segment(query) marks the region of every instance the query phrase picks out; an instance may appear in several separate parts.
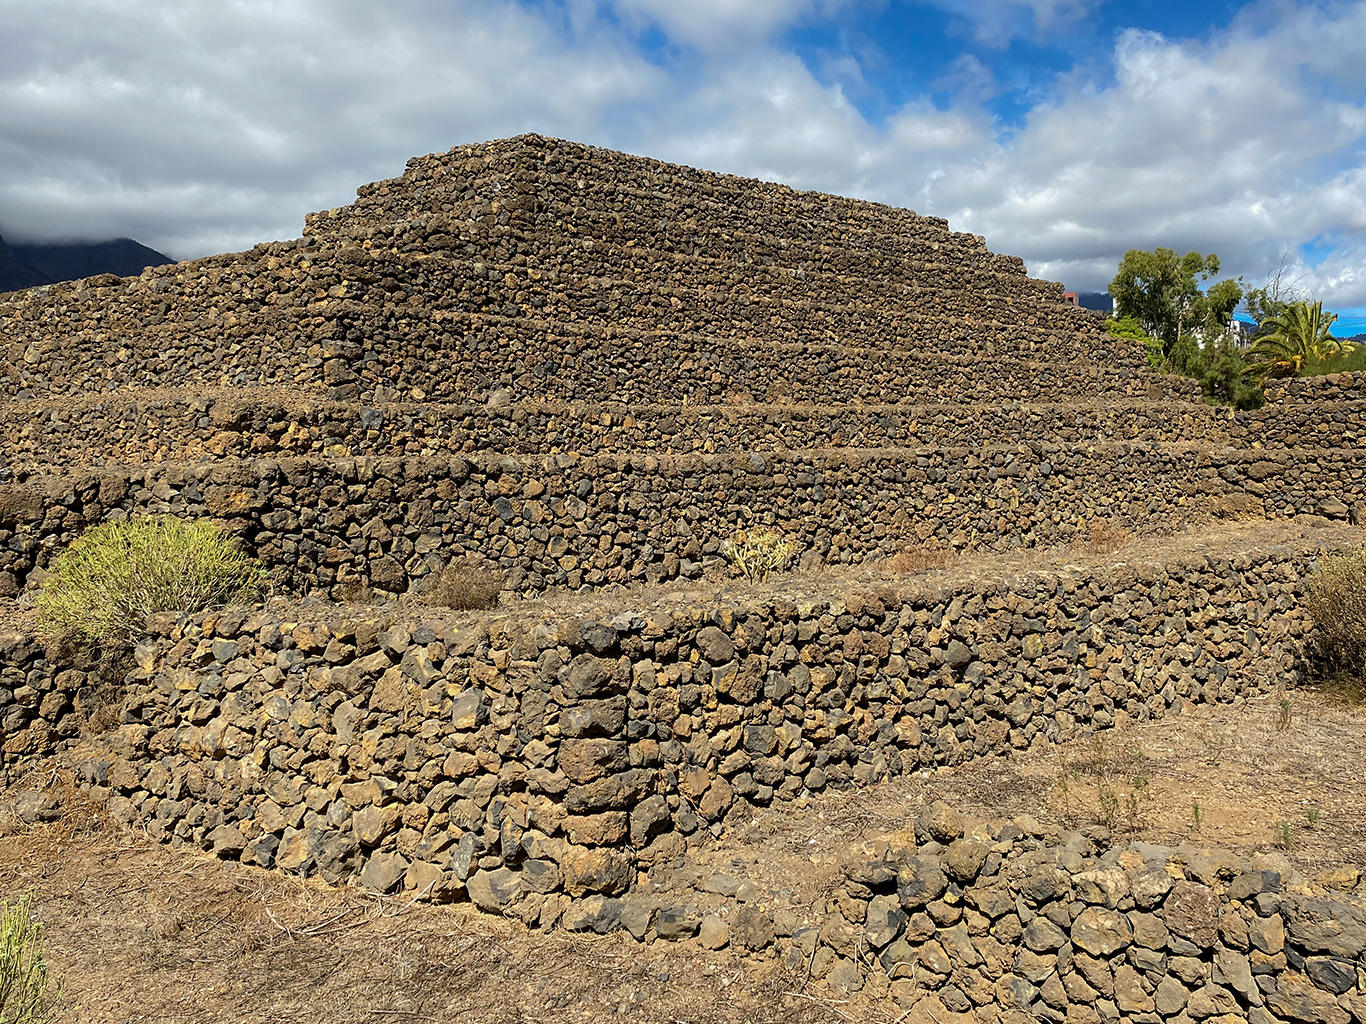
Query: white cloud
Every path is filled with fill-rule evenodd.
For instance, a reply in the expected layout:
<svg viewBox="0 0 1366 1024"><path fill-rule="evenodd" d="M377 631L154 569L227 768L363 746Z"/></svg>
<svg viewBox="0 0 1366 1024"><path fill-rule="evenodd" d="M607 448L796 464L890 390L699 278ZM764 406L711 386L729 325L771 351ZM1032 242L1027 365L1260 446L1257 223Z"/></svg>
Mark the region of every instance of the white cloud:
<svg viewBox="0 0 1366 1024"><path fill-rule="evenodd" d="M978 42L994 47L1004 47L1017 37L1039 38L1049 34L1059 34L1068 31L1070 26L1100 5L1105 0L930 0L937 6L963 18L971 25L972 35Z"/></svg>
<svg viewBox="0 0 1366 1024"><path fill-rule="evenodd" d="M883 124L870 124L845 90L869 89L857 63L818 77L780 42L783 32L845 0L612 0L619 21L602 18L604 0L563 0L538 6L509 0L408 0L400 7L349 0L0 0L0 229L15 236L130 234L182 257L298 233L304 212L346 202L357 184L399 173L405 158L460 143L533 130L809 188L864 196L951 218L952 227L986 235L993 249L1025 256L1033 272L1085 288L1104 286L1125 248L1162 245L1221 254L1227 271L1256 282L1279 252L1323 235L1342 243L1307 274L1306 284L1333 305L1366 305L1366 105L1366 0L1328 6L1269 1L1249 9L1210 40L1181 42L1135 31L1120 36L1108 64L1065 75L1023 121L1004 132L985 106L998 88L988 67L967 57L937 86L955 92L947 110L915 96ZM984 24L996 10L1038 26L1078 15L1080 3L942 0ZM652 23L682 47L659 66L637 50L638 33Z"/></svg>
<svg viewBox="0 0 1366 1024"><path fill-rule="evenodd" d="M0 0L0 226L15 237L96 236L122 231L181 256L300 232L303 212L346 203L359 183L400 173L406 157L460 143L542 129L595 142L605 142L607 114L652 101L665 88L665 76L608 29L569 44L548 20L513 4L475 0L410 0L403 18L392 7L349 0L43 0Z"/></svg>

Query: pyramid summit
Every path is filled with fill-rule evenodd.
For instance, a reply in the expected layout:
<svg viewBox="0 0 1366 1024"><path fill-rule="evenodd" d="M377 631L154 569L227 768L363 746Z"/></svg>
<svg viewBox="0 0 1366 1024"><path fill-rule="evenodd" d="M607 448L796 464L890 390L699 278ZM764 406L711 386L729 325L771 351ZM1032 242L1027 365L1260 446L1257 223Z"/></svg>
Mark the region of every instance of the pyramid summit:
<svg viewBox="0 0 1366 1024"><path fill-rule="evenodd" d="M307 216L303 237L232 254L19 292L0 303L0 377L10 485L54 495L69 516L15 527L33 539L2 556L12 592L84 523L138 510L212 515L224 521L298 593L358 586L405 593L454 558L474 555L500 564L519 593L699 576L735 531L766 524L796 538L806 564L865 562L922 540L992 549L1067 543L1098 520L1118 520L1142 532L1173 529L1218 514L1348 513L1362 495L1356 451L1332 446L1314 452L1320 478L1305 482L1293 462L1249 447L1274 443L1281 428L1270 417L1233 417L1203 405L1193 381L1151 373L1138 345L1109 336L1099 315L1064 303L1061 285L1029 279L1019 258L991 253L980 236L952 232L944 220L870 202L813 193L530 135L412 159L401 177L360 187L355 204Z"/></svg>

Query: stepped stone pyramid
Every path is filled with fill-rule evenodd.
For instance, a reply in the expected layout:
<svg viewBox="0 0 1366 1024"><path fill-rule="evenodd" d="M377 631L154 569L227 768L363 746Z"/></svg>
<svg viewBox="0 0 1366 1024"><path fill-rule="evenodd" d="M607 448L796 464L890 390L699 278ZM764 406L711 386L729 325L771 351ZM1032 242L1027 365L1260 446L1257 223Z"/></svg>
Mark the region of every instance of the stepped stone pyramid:
<svg viewBox="0 0 1366 1024"><path fill-rule="evenodd" d="M102 277L15 293L0 300L1 451L0 594L17 594L33 573L91 522L138 511L208 514L226 521L294 592L364 587L404 593L453 558L476 554L505 568L510 588L523 593L697 576L736 530L770 524L798 539L807 564L862 562L924 540L999 549L1065 543L1100 518L1152 533L1223 515L1351 517L1364 498L1361 381L1351 376L1309 389L1293 384L1263 413L1234 415L1204 406L1192 381L1150 373L1137 346L1108 336L1098 315L1063 303L1061 286L1029 279L1020 259L991 253L980 237L950 231L943 219L528 135L413 160L402 177L361 187L354 205L308 216L303 238L147 271L137 278Z"/></svg>
<svg viewBox="0 0 1366 1024"><path fill-rule="evenodd" d="M1324 553L1360 548L1366 531L1324 520L1366 519L1363 374L1289 383L1257 414L1211 409L1191 381L1150 373L1141 351L977 238L915 214L528 136L413 160L402 178L363 187L356 205L308 217L304 238L190 263L30 290L0 300L0 598L31 590L51 557L93 523L142 511L209 515L227 523L295 595L418 590L452 559L476 555L502 565L515 592L591 591L472 612L410 602L290 601L154 618L128 663L42 644L21 613L0 630L0 818L52 819L67 788L155 840L263 869L477 907L527 924L767 956L833 998L874 990L930 1020L1260 1024L1361 1021L1366 928L1357 868L1331 878L1332 900L1284 893L1280 868L1213 850L1131 843L1107 826L1053 842L1038 822L973 822L944 803L906 812L889 833L868 836L872 816L816 813L830 852L759 829L822 795L1070 741L1209 704L1273 700L1304 677L1305 582ZM736 530L770 525L796 539L808 567L870 561L920 541L974 547L982 556L925 577L875 565L857 573L796 572L769 587L611 587L700 577ZM990 558L1070 541L1101 519L1145 535L1180 531L1223 516L1256 520L1137 541L1122 552ZM787 868L739 879L762 855Z"/></svg>

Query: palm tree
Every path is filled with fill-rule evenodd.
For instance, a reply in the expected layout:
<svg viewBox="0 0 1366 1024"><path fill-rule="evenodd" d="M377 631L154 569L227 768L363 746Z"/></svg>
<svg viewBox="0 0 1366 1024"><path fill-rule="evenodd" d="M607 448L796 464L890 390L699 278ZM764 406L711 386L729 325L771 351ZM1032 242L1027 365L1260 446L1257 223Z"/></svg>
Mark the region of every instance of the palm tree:
<svg viewBox="0 0 1366 1024"><path fill-rule="evenodd" d="M1289 304L1282 313L1263 322L1262 331L1271 331L1261 335L1247 352L1256 361L1250 366L1249 373L1262 382L1271 377L1296 376L1307 362L1350 353L1356 348L1351 342L1341 341L1331 335L1331 327L1338 317L1335 313L1324 314L1321 301L1298 301Z"/></svg>

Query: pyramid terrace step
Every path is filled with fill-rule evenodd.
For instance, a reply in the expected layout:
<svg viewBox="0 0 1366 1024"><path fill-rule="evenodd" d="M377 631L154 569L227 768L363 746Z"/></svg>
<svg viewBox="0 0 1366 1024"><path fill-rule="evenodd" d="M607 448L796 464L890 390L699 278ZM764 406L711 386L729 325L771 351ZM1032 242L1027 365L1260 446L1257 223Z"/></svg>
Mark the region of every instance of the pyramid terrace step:
<svg viewBox="0 0 1366 1024"><path fill-rule="evenodd" d="M362 187L353 205L310 216L306 232L323 237L355 229L425 227L431 218L498 225L556 221L565 216L594 217L607 231L648 238L672 226L718 241L733 241L737 232L754 236L756 225L782 225L773 236L780 251L795 241L807 248L828 240L834 252L867 248L916 256L953 255L944 265L1000 264L1023 277L1023 263L1016 258L992 255L979 236L950 232L945 221L880 204L813 193L801 193L781 185L711 174L549 139L516 148L488 144L412 160L404 177ZM1045 293L1060 301L1061 286L1040 282ZM544 154L552 151L559 168L548 169ZM599 173L606 161L612 173ZM664 186L661 177L677 187Z"/></svg>
<svg viewBox="0 0 1366 1024"><path fill-rule="evenodd" d="M369 456L493 453L533 457L570 452L585 456L645 452L672 454L849 448L1002 448L1046 438L1054 444L1187 443L1282 451L1304 445L1358 447L1366 437L1366 399L1308 407L1276 405L1242 415L1188 402L1152 402L1144 399L1077 403L842 406L779 405L631 406L578 403L527 403L499 406L396 402L376 406L328 401L322 394L275 389L224 389L194 392L124 389L104 395L10 402L0 408L0 460L16 468L60 462L75 465L197 461L228 457Z"/></svg>
<svg viewBox="0 0 1366 1024"><path fill-rule="evenodd" d="M264 324L243 324L232 319L154 324L127 334L68 318L29 327L28 321L8 324L10 363L0 367L0 393L12 398L103 391L116 387L354 384L368 400L376 387L394 388L419 400L467 401L500 388L512 389L514 400L601 401L652 403L725 401L748 392L750 398L824 402L1035 401L1110 394L1114 397L1195 397L1195 386L1183 379L1096 364L1062 365L1003 358L930 354L833 344L794 345L685 332L666 334L592 324L418 309L377 311L344 298L321 309L278 311Z"/></svg>
<svg viewBox="0 0 1366 1024"><path fill-rule="evenodd" d="M165 464L73 471L65 467L5 474L9 509L28 510L22 520L0 528L0 584L12 590L89 524L110 516L150 512L213 516L225 521L297 592L361 581L400 591L453 558L476 553L506 568L514 591L591 587L699 575L737 530L770 524L795 539L806 558L835 563L862 562L930 538L983 548L1042 547L1072 541L1097 518L1145 532L1181 529L1219 515L1289 518L1304 513L1343 519L1366 516L1366 448L1326 448L1274 453L1178 444L1036 445L1003 450L833 450L663 457L650 453L582 458L567 454L534 460L489 454L466 458L221 460L189 466Z"/></svg>
<svg viewBox="0 0 1366 1024"><path fill-rule="evenodd" d="M1142 354L1091 327L1061 334L1026 323L1014 331L989 309L968 309L951 316L945 304L929 293L914 301L938 310L931 318L914 311L898 313L888 305L826 313L805 301L774 305L743 296L727 307L704 287L661 293L616 279L558 280L531 281L536 268L494 267L474 261L401 259L357 252L313 277L297 278L310 254L294 250L272 272L269 257L253 273L226 276L223 266L174 268L112 287L73 286L19 294L0 304L0 322L11 379L41 376L55 355L77 366L98 367L106 378L138 371L129 353L175 351L178 360L207 339L228 348L234 362L249 374L283 363L318 339L361 333L360 344L435 326L432 316L493 317L511 333L549 323L587 325L583 329L656 335L661 327L701 337L708 347L725 349L728 335L774 343L855 344L865 348L906 349L908 354L1030 358L1069 363L1079 360L1142 370ZM189 357L216 366L219 353L191 353ZM332 291L361 297L317 297L331 281ZM424 296L417 306L409 301L409 292ZM277 372L265 380L292 382Z"/></svg>

